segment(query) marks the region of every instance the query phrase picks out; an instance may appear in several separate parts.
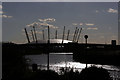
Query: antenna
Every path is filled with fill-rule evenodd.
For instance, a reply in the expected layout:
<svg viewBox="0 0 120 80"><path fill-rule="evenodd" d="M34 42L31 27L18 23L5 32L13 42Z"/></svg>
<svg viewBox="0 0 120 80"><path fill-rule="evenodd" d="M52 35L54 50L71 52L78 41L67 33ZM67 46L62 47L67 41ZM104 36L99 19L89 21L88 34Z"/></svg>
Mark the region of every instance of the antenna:
<svg viewBox="0 0 120 80"><path fill-rule="evenodd" d="M24 28L26 35L28 42L29 44L30 42L29 38L26 28Z"/></svg>

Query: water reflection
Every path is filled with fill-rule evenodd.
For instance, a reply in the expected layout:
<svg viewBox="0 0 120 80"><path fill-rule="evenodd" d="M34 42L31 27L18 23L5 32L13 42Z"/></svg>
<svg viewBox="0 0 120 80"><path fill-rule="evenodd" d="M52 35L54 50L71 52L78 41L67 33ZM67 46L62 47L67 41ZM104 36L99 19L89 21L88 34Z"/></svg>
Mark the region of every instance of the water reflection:
<svg viewBox="0 0 120 80"><path fill-rule="evenodd" d="M76 70L80 71L87 66L85 65L87 64L85 64L78 62L73 61L73 58L72 53L50 53L50 69L54 70L59 73L60 68L69 68L67 69L72 68L73 68L74 72ZM35 63L36 64L38 64L38 69L47 69L47 55L43 54L39 55L28 55L24 56L28 59L27 61L29 64L31 69L31 65ZM113 78L115 79L118 78L120 79L120 67L118 67L111 65L104 65L92 64L88 64L88 68L89 67L93 65L100 67L102 67L108 70Z"/></svg>

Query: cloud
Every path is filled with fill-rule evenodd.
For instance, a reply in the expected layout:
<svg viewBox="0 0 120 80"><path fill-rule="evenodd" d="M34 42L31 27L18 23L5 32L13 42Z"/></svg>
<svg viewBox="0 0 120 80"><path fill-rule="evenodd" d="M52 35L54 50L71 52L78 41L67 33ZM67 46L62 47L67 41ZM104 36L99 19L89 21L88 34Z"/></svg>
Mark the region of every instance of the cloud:
<svg viewBox="0 0 120 80"><path fill-rule="evenodd" d="M42 31L36 31L37 34L43 34Z"/></svg>
<svg viewBox="0 0 120 80"><path fill-rule="evenodd" d="M49 25L50 28L57 29L58 27L53 25Z"/></svg>
<svg viewBox="0 0 120 80"><path fill-rule="evenodd" d="M85 23L86 26L94 26L94 24L92 23Z"/></svg>
<svg viewBox="0 0 120 80"><path fill-rule="evenodd" d="M72 23L72 25L77 26L79 24L77 23Z"/></svg>
<svg viewBox="0 0 120 80"><path fill-rule="evenodd" d="M0 11L0 14L3 14L3 11Z"/></svg>
<svg viewBox="0 0 120 80"><path fill-rule="evenodd" d="M10 16L3 13L6 13L0 10L0 18L12 18L14 16ZM1 5L0 8L2 8Z"/></svg>
<svg viewBox="0 0 120 80"><path fill-rule="evenodd" d="M39 28L41 28L39 27L45 28L49 26L50 28L57 29L58 27L51 24L49 24L45 22L44 23L38 22L34 22L31 24L26 25L26 27L31 27L35 26Z"/></svg>
<svg viewBox="0 0 120 80"><path fill-rule="evenodd" d="M13 16L4 15L0 15L0 17L5 18L12 18Z"/></svg>
<svg viewBox="0 0 120 80"><path fill-rule="evenodd" d="M38 18L39 22L34 22L30 24L26 25L26 27L31 27L35 26L39 28L42 28L40 27L47 29L48 26L53 29L57 29L58 27L48 23L51 22L55 22L57 20L54 18L48 18L44 19L39 19Z"/></svg>
<svg viewBox="0 0 120 80"><path fill-rule="evenodd" d="M34 22L25 26L28 27L38 26L40 24L38 22Z"/></svg>
<svg viewBox="0 0 120 80"><path fill-rule="evenodd" d="M97 10L94 12L98 13L100 11Z"/></svg>
<svg viewBox="0 0 120 80"><path fill-rule="evenodd" d="M78 25L82 26L83 25L90 26L94 26L96 24L90 23L72 23L72 25L77 26Z"/></svg>
<svg viewBox="0 0 120 80"><path fill-rule="evenodd" d="M50 28L57 29L58 27L51 24L45 23L39 23L39 26L46 27L48 27L49 25Z"/></svg>
<svg viewBox="0 0 120 80"><path fill-rule="evenodd" d="M78 25L82 26L84 24L82 23L72 23L72 25L77 26Z"/></svg>
<svg viewBox="0 0 120 80"><path fill-rule="evenodd" d="M99 29L95 27L93 28L89 27L89 28L86 29L89 30L97 30Z"/></svg>
<svg viewBox="0 0 120 80"><path fill-rule="evenodd" d="M39 25L45 27L49 26L53 26L53 25L46 23L39 23Z"/></svg>
<svg viewBox="0 0 120 80"><path fill-rule="evenodd" d="M108 12L109 13L118 13L118 10L111 8L107 9L109 10L102 10L98 11L100 10L95 10L96 13L103 12L104 13Z"/></svg>
<svg viewBox="0 0 120 80"><path fill-rule="evenodd" d="M82 23L78 24L81 26L84 24Z"/></svg>
<svg viewBox="0 0 120 80"><path fill-rule="evenodd" d="M118 10L117 10L110 8L107 10L107 12L112 13L118 13Z"/></svg>
<svg viewBox="0 0 120 80"><path fill-rule="evenodd" d="M37 19L41 22L55 22L57 20L54 18L49 18L45 19Z"/></svg>
<svg viewBox="0 0 120 80"><path fill-rule="evenodd" d="M2 9L2 5L0 5L0 9Z"/></svg>

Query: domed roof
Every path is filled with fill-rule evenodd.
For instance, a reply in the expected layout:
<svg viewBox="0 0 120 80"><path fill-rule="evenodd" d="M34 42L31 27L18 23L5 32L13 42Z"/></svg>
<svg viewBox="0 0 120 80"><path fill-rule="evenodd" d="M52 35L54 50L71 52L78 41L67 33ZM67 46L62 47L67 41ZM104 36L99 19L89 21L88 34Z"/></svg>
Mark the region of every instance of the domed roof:
<svg viewBox="0 0 120 80"><path fill-rule="evenodd" d="M62 43L62 39L50 39L50 43ZM37 42L40 43L47 43L49 41L47 40L38 40ZM63 43L64 43L73 42L69 40L64 40ZM29 44L33 44L36 43L36 41L33 41Z"/></svg>

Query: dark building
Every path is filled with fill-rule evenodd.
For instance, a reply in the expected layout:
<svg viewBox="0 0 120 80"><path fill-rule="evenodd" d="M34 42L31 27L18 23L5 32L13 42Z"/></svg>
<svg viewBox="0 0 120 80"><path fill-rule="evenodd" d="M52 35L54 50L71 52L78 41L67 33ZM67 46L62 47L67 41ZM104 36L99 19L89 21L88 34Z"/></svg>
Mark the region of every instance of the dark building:
<svg viewBox="0 0 120 80"><path fill-rule="evenodd" d="M116 45L116 40L112 40L111 43L112 45Z"/></svg>

